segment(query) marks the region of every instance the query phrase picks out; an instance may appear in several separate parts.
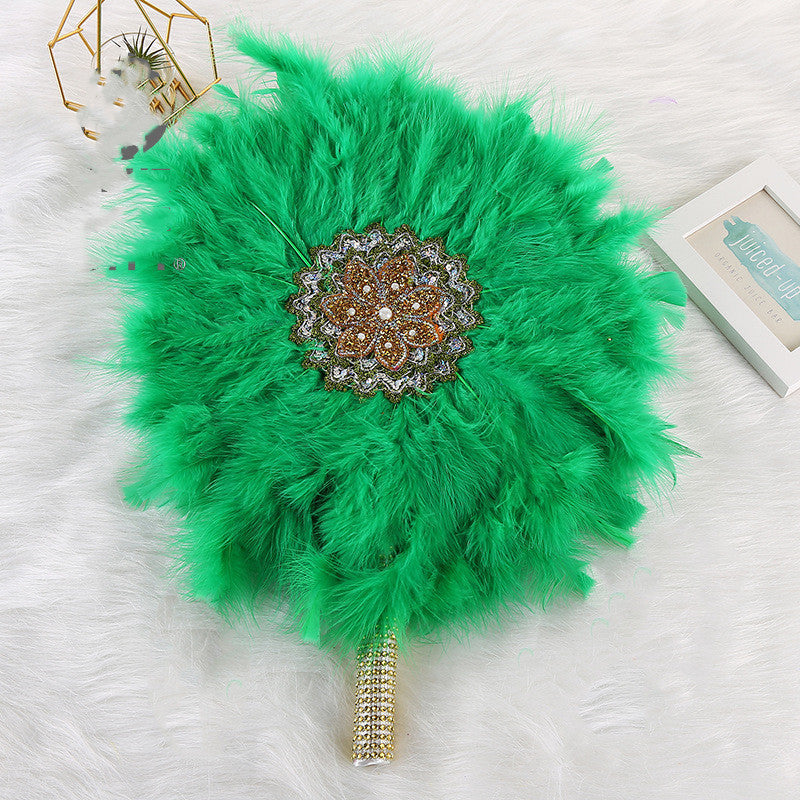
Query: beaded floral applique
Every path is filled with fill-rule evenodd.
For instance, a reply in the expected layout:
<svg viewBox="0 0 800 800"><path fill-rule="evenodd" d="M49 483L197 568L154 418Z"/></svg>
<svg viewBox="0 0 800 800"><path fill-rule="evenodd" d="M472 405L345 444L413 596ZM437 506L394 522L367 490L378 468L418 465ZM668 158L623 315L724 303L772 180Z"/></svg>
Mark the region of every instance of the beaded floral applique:
<svg viewBox="0 0 800 800"><path fill-rule="evenodd" d="M303 367L321 369L328 389L351 390L360 397L369 397L381 390L391 402L399 402L404 394L426 394L439 382L456 380L456 360L474 349L465 332L481 325L484 319L472 308L480 296L481 286L465 277L467 265L463 257L447 255L440 237L421 241L408 226L401 226L391 235L378 223L368 226L360 236L350 229L336 235L333 245L312 248L312 268L295 273L294 280L301 289L288 300L285 308L298 317L289 338L298 344L312 344L303 361Z"/></svg>

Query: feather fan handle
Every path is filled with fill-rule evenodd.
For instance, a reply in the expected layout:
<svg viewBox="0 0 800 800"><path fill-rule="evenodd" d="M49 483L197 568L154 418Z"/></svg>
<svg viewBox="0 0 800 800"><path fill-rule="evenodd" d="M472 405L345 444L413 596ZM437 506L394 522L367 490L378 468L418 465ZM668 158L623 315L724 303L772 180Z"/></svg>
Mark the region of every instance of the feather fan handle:
<svg viewBox="0 0 800 800"><path fill-rule="evenodd" d="M365 637L358 650L352 760L357 765L380 764L393 759L394 736L395 685L397 657L397 641L394 633L389 627L377 627L374 633Z"/></svg>

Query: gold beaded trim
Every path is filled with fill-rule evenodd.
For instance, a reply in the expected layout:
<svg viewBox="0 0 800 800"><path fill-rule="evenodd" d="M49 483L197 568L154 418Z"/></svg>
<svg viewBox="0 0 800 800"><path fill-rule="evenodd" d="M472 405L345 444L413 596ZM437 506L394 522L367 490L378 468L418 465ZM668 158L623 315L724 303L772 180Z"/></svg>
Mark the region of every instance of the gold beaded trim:
<svg viewBox="0 0 800 800"><path fill-rule="evenodd" d="M374 635L366 638L359 648L358 655L352 760L357 765L377 764L390 761L394 754L394 721L397 651L396 635L389 629L379 629Z"/></svg>

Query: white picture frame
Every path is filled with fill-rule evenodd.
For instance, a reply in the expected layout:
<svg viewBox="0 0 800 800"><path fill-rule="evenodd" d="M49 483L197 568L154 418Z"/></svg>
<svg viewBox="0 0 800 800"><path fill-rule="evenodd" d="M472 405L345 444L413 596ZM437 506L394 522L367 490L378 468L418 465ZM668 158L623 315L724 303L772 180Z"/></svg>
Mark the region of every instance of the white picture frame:
<svg viewBox="0 0 800 800"><path fill-rule="evenodd" d="M689 296L780 396L784 397L800 387L800 322L795 317L800 314L800 282L793 279L800 274L800 186L771 156L764 156L666 216L654 228L649 236L657 250L673 265L684 281Z"/></svg>

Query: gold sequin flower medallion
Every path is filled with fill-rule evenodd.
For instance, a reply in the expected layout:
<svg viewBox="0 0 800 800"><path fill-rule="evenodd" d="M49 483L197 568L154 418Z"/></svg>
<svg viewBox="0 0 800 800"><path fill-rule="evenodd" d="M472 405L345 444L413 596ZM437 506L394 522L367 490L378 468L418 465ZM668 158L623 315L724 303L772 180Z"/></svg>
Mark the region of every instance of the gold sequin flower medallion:
<svg viewBox="0 0 800 800"><path fill-rule="evenodd" d="M303 367L319 369L324 375L327 389L352 390L357 396L368 397L381 390L391 402L399 402L404 394L426 394L439 382L456 380L456 360L474 348L465 333L484 322L473 306L480 296L481 286L465 277L467 265L463 257L447 255L440 237L421 241L408 226L401 226L391 235L379 224L372 224L360 235L349 229L337 235L332 246L312 248L312 268L295 273L294 279L300 290L287 301L286 308L298 318L289 338L299 344L312 344L303 361Z"/></svg>

